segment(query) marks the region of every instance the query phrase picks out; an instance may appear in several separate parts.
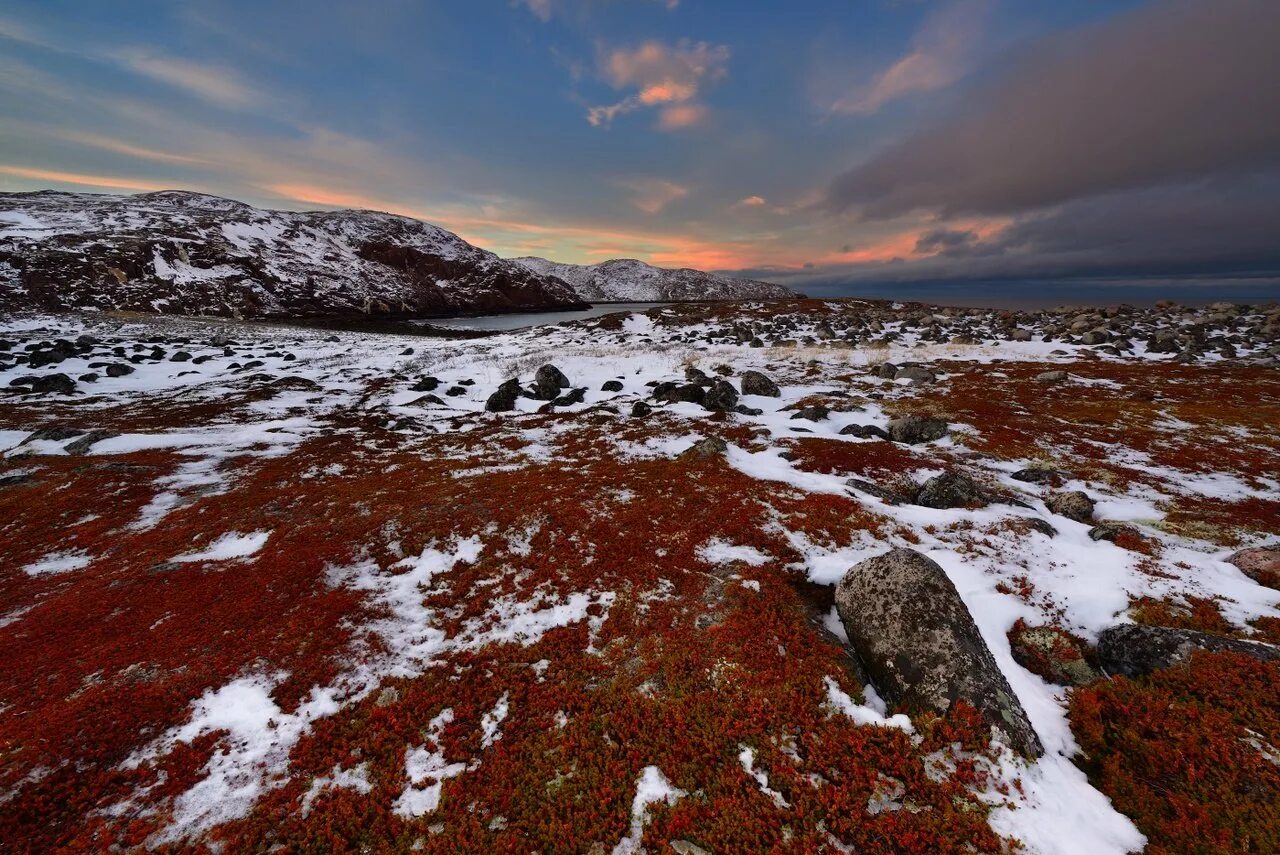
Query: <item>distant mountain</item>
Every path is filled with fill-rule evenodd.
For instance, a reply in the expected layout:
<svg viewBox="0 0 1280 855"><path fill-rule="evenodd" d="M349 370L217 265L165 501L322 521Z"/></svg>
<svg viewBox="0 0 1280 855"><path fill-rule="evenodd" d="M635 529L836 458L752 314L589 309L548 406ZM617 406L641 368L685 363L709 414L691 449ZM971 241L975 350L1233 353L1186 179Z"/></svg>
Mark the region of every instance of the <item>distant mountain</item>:
<svg viewBox="0 0 1280 855"><path fill-rule="evenodd" d="M405 318L577 307L584 303L564 281L482 251L448 231L414 219L370 211L288 212L259 209L231 200L191 192L169 191L128 196L47 192L0 195L0 308L60 310L84 308L259 318L307 317L350 318L374 316Z"/></svg>
<svg viewBox="0 0 1280 855"><path fill-rule="evenodd" d="M592 301L665 301L783 299L797 297L797 293L779 285L755 280L731 278L688 268L670 269L656 267L634 259L616 259L592 265L579 265L559 263L536 257L520 257L511 260L536 273L556 277L570 284L581 299Z"/></svg>

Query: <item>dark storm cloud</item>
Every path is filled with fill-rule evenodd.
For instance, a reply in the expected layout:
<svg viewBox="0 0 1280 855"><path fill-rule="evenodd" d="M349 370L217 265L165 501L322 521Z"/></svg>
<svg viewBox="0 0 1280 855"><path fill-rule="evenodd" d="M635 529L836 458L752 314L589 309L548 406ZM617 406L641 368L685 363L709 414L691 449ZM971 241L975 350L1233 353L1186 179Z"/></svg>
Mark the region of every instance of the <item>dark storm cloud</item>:
<svg viewBox="0 0 1280 855"><path fill-rule="evenodd" d="M859 284L874 283L1077 280L1144 281L1280 280L1280 175L1252 175L1107 195L1074 201L1044 212L1022 216L1003 231L983 242L967 232L941 229L922 237L917 252L934 254L884 263L821 268L797 276L761 271L771 279L815 293L856 292Z"/></svg>
<svg viewBox="0 0 1280 855"><path fill-rule="evenodd" d="M835 211L853 208L868 218L890 217L925 208L945 215L1018 213L1108 192L1280 166L1280 3L1275 0L1164 0L1103 23L1044 40L967 93L949 119L910 135L837 178L829 188L828 203Z"/></svg>

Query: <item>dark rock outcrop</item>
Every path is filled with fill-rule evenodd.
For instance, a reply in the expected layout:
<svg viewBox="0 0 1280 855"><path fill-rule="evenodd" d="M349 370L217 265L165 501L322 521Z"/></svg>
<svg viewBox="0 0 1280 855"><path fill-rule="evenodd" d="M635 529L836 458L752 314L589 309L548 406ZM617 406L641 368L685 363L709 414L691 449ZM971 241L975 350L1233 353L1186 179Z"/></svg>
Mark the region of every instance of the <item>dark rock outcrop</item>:
<svg viewBox="0 0 1280 855"><path fill-rule="evenodd" d="M1222 652L1227 651L1244 654L1263 661L1280 661L1280 649L1263 644L1220 636L1191 630L1135 624L1123 624L1105 629L1099 636L1098 653L1101 664L1109 673L1135 677L1185 662L1196 651Z"/></svg>
<svg viewBox="0 0 1280 855"><path fill-rule="evenodd" d="M777 384L766 375L758 371L748 370L741 375L741 395L753 395L769 397L779 397L781 393Z"/></svg>

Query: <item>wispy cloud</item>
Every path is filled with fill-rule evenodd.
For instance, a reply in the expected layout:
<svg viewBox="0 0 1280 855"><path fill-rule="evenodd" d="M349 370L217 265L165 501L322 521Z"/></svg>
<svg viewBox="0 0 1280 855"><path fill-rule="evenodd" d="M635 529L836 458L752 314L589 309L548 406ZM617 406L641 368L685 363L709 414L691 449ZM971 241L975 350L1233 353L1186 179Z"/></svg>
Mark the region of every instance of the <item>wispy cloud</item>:
<svg viewBox="0 0 1280 855"><path fill-rule="evenodd" d="M904 55L876 74L868 81L860 83L830 106L831 112L864 115L873 114L889 103L910 95L938 90L953 84L968 72L978 47L992 6L992 0L955 0L929 16L912 40L911 49Z"/></svg>
<svg viewBox="0 0 1280 855"><path fill-rule="evenodd" d="M632 202L636 208L648 214L658 214L671 203L688 195L690 188L668 180L655 178L632 178L617 182L632 193Z"/></svg>
<svg viewBox="0 0 1280 855"><path fill-rule="evenodd" d="M260 96L236 71L222 66L202 64L138 49L128 49L113 53L113 59L133 72L161 83L187 92L218 106L230 108L241 108L258 104Z"/></svg>
<svg viewBox="0 0 1280 855"><path fill-rule="evenodd" d="M24 179L58 184L111 189L120 189L146 192L171 189L171 185L152 182L147 180L112 176L94 175L7 165L0 165L0 174Z"/></svg>
<svg viewBox="0 0 1280 855"><path fill-rule="evenodd" d="M650 40L634 48L619 48L603 51L599 58L600 73L604 80L617 91L634 90L632 94L614 103L591 107L586 115L592 126L606 127L619 115L647 108L659 109L658 127L663 130L677 130L700 124L707 118L708 110L696 100L705 88L725 77L730 53L728 46L685 41L672 45Z"/></svg>
<svg viewBox="0 0 1280 855"><path fill-rule="evenodd" d="M165 163L197 165L207 163L204 158L174 153L137 145L99 134L63 130L51 132L52 137L85 146L124 155L138 159Z"/></svg>

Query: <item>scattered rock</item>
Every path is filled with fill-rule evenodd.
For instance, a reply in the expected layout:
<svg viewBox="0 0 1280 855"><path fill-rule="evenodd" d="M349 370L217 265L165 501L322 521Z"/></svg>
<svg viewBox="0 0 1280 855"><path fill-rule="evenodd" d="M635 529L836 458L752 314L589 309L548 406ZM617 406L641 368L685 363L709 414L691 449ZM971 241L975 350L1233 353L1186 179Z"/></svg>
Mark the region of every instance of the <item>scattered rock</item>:
<svg viewBox="0 0 1280 855"><path fill-rule="evenodd" d="M1227 560L1247 576L1263 586L1280 589L1280 544L1241 550L1230 556Z"/></svg>
<svg viewBox="0 0 1280 855"><path fill-rule="evenodd" d="M601 388L601 391L610 392L622 392L624 388L623 382L616 380L609 380L604 383Z"/></svg>
<svg viewBox="0 0 1280 855"><path fill-rule="evenodd" d="M738 402L738 393L730 383L721 379L717 379L703 397L703 405L707 410L728 412L734 410Z"/></svg>
<svg viewBox="0 0 1280 855"><path fill-rule="evenodd" d="M490 412L504 412L514 410L516 402L521 393L521 387L518 379L510 379L499 386L489 397L486 402L485 409Z"/></svg>
<svg viewBox="0 0 1280 855"><path fill-rule="evenodd" d="M410 387L410 391L425 392L433 392L438 388L440 381L434 376L420 378L414 385Z"/></svg>
<svg viewBox="0 0 1280 855"><path fill-rule="evenodd" d="M695 383L687 383L678 385L671 384L669 388L663 388L668 384L661 384L655 388L655 398L668 403L687 402L685 403L703 404L707 389Z"/></svg>
<svg viewBox="0 0 1280 855"><path fill-rule="evenodd" d="M868 481L857 479L850 479L846 481L846 486L855 490L880 499L890 505L899 505L910 501L910 496L904 496L896 492Z"/></svg>
<svg viewBox="0 0 1280 855"><path fill-rule="evenodd" d="M1046 500L1046 504L1050 511L1056 514L1081 523L1092 523L1095 503L1088 495L1081 491L1067 491L1051 494Z"/></svg>
<svg viewBox="0 0 1280 855"><path fill-rule="evenodd" d="M134 373L135 369L132 366L121 363L112 363L105 366L105 372L108 377L116 378L125 376Z"/></svg>
<svg viewBox="0 0 1280 855"><path fill-rule="evenodd" d="M683 459L709 459L724 454L728 447L726 442L719 437L709 436L699 441L678 456Z"/></svg>
<svg viewBox="0 0 1280 855"><path fill-rule="evenodd" d="M1067 372L1063 370L1050 370L1038 374L1035 379L1040 382L1049 383L1054 383L1065 382L1068 378Z"/></svg>
<svg viewBox="0 0 1280 855"><path fill-rule="evenodd" d="M912 385L919 385L936 382L936 376L933 372L922 366L909 365L900 367L894 372L894 380L907 380L911 381Z"/></svg>
<svg viewBox="0 0 1280 855"><path fill-rule="evenodd" d="M65 374L57 373L35 379L31 384L33 392L41 394L54 394L69 395L75 392L76 382Z"/></svg>
<svg viewBox="0 0 1280 855"><path fill-rule="evenodd" d="M1105 522L1094 526L1089 530L1088 535L1092 541L1115 541L1116 537L1128 531L1136 534L1136 530L1131 526Z"/></svg>
<svg viewBox="0 0 1280 855"><path fill-rule="evenodd" d="M917 415L910 415L892 419L888 424L887 431L892 440L905 444L916 444L936 440L945 436L948 430L947 422L939 418Z"/></svg>
<svg viewBox="0 0 1280 855"><path fill-rule="evenodd" d="M915 503L920 506L938 509L961 508L986 506L990 500L983 488L971 478L963 474L949 472L928 479L916 494Z"/></svg>
<svg viewBox="0 0 1280 855"><path fill-rule="evenodd" d="M1109 673L1137 677L1185 662L1197 650L1216 652L1227 651L1244 654L1263 661L1280 661L1280 649L1263 644L1191 630L1135 624L1122 624L1105 630L1099 635L1098 653L1101 664Z"/></svg>
<svg viewBox="0 0 1280 855"><path fill-rule="evenodd" d="M795 412L791 417L792 420L804 420L815 422L826 420L831 410L827 407L822 405L812 405L801 409Z"/></svg>
<svg viewBox="0 0 1280 855"><path fill-rule="evenodd" d="M560 396L560 389L570 387L570 383L566 376L554 365L547 364L540 367L536 373L534 383L534 397L540 400L551 401Z"/></svg>
<svg viewBox="0 0 1280 855"><path fill-rule="evenodd" d="M878 426L870 425L849 425L839 431L840 435L854 436L859 438L868 439L877 438L875 439L890 440L891 438L888 432Z"/></svg>
<svg viewBox="0 0 1280 855"><path fill-rule="evenodd" d="M652 411L652 407L643 401L637 401L632 404L631 413L631 417L643 417L649 415Z"/></svg>
<svg viewBox="0 0 1280 855"><path fill-rule="evenodd" d="M896 549L853 566L835 589L836 608L852 645L873 682L890 706L945 713L955 701L967 701L1020 753L1037 758L1044 750L1022 707L999 668L951 580L938 564L914 550Z"/></svg>
<svg viewBox="0 0 1280 855"><path fill-rule="evenodd" d="M781 393L777 384L763 373L751 369L743 373L741 380L741 394L771 397L780 397Z"/></svg>
<svg viewBox="0 0 1280 855"><path fill-rule="evenodd" d="M1063 473L1051 468L1034 466L1015 471L1010 477L1018 481L1035 484L1057 486L1063 482Z"/></svg>
<svg viewBox="0 0 1280 855"><path fill-rule="evenodd" d="M584 388L578 388L569 392L554 399L551 403L555 406L568 406L584 402L586 389Z"/></svg>

